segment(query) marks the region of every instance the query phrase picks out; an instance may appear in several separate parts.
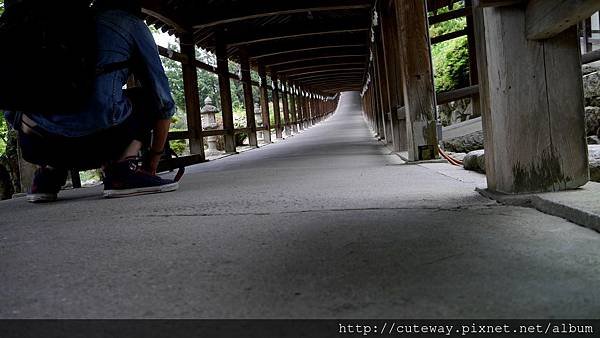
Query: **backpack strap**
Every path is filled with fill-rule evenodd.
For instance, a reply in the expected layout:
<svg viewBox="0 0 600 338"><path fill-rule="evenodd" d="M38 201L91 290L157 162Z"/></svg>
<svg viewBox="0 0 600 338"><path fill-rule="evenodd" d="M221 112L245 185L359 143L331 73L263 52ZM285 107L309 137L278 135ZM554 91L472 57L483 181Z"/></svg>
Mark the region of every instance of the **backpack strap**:
<svg viewBox="0 0 600 338"><path fill-rule="evenodd" d="M180 157L169 147L168 146L166 151L167 151L169 159L168 162L171 170L173 171L177 168L177 173L174 179L175 182L179 182L185 173L185 166L177 166L176 164L176 160Z"/></svg>
<svg viewBox="0 0 600 338"><path fill-rule="evenodd" d="M114 72L115 71L126 69L131 67L132 63L130 59L125 61L117 62L108 64L103 66L100 66L96 68L96 76L98 76Z"/></svg>

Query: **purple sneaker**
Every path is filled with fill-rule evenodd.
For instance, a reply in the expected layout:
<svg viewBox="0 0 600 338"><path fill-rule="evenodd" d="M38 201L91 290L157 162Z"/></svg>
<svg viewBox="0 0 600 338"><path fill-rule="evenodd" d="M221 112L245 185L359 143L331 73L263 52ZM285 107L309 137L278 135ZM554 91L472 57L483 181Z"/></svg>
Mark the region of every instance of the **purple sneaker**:
<svg viewBox="0 0 600 338"><path fill-rule="evenodd" d="M140 169L139 159L130 159L125 161L113 164L106 169L104 183L104 197L109 198L125 197L139 195L159 193L170 192L177 190L179 186L177 181L164 179L158 176L150 174Z"/></svg>
<svg viewBox="0 0 600 338"><path fill-rule="evenodd" d="M57 200L57 196L61 189L66 183L68 172L65 170L55 169L46 167L42 167L36 171L31 190L27 195L27 200L32 203L40 203L53 202Z"/></svg>

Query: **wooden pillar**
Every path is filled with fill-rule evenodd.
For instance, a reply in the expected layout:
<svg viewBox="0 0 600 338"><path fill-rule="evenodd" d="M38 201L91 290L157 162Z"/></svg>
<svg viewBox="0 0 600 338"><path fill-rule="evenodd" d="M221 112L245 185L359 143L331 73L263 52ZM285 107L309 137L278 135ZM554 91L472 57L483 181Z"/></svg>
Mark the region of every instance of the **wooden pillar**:
<svg viewBox="0 0 600 338"><path fill-rule="evenodd" d="M299 92L296 96L296 110L298 127L300 131L304 130L304 114L302 104L302 92L300 88L298 91Z"/></svg>
<svg viewBox="0 0 600 338"><path fill-rule="evenodd" d="M80 173L78 170L74 169L75 170L70 170L70 173L72 185L74 189L82 188L82 185Z"/></svg>
<svg viewBox="0 0 600 338"><path fill-rule="evenodd" d="M387 143L391 143L392 139L389 116L390 112L389 97L389 92L387 76L387 71L383 55L382 40L380 34L376 34L375 42L373 46L375 60L374 61L376 72L377 86L379 87L380 97L380 110L383 133L382 139ZM378 31L380 27L376 27L376 31Z"/></svg>
<svg viewBox="0 0 600 338"><path fill-rule="evenodd" d="M303 103L305 114L304 118L305 128L309 128L311 125L311 121L310 100L307 94L306 93L303 97Z"/></svg>
<svg viewBox="0 0 600 338"><path fill-rule="evenodd" d="M285 135L288 136L292 135L291 123L289 105L288 96L288 92L287 83L285 83L284 86L284 90L282 91L283 111L284 117L285 131Z"/></svg>
<svg viewBox="0 0 600 338"><path fill-rule="evenodd" d="M373 115L375 123L375 129L376 135L380 140L385 139L384 125L382 119L382 109L383 111L381 100L381 87L379 86L378 71L376 59L374 50L373 55L374 59L373 63L373 67L371 70L371 75L373 91L373 96L374 110Z"/></svg>
<svg viewBox="0 0 600 338"><path fill-rule="evenodd" d="M274 118L276 133L276 139L283 139L283 128L281 124L280 100L278 79L276 74L272 74L272 79L274 88L272 92L273 100Z"/></svg>
<svg viewBox="0 0 600 338"><path fill-rule="evenodd" d="M247 52L242 49L240 52L240 63L244 96L244 102L246 114L247 126L249 130L248 134L249 144L252 147L258 147L257 132L255 117L254 112L254 103L250 64Z"/></svg>
<svg viewBox="0 0 600 338"><path fill-rule="evenodd" d="M296 103L295 94L291 88L290 89L290 97L289 95L290 101L291 114L292 122L292 128L294 133L298 133L298 125L297 114Z"/></svg>
<svg viewBox="0 0 600 338"><path fill-rule="evenodd" d="M407 148L406 125L406 114L398 114L404 104L402 77L402 72L400 66L401 58L398 31L398 22L396 18L396 13L395 3L391 3L391 8L385 8L382 12L381 21L382 33L381 37L383 46L383 55L386 68L385 76L388 82L388 97L390 109L392 147L395 152L405 151Z"/></svg>
<svg viewBox="0 0 600 338"><path fill-rule="evenodd" d="M592 33L592 25L591 18L588 18L582 22L583 30L583 34L584 48L585 48L584 52L587 53L593 51L593 44L591 43Z"/></svg>
<svg viewBox="0 0 600 338"><path fill-rule="evenodd" d="M223 120L223 127L225 131L224 139L225 141L225 149L226 153L236 153L236 147L234 125L230 80L229 73L229 68L227 51L224 39L222 34L217 34L216 41L216 46L217 68L220 92L221 105Z"/></svg>
<svg viewBox="0 0 600 338"><path fill-rule="evenodd" d="M477 61L477 53L475 37L475 31L473 19L473 15L467 15L466 20L466 24L468 44L469 64L469 78L471 86L479 84L478 76ZM472 118L481 116L480 99L479 94L471 95L472 114ZM465 0L465 7L472 7L472 0Z"/></svg>
<svg viewBox="0 0 600 338"><path fill-rule="evenodd" d="M204 146L204 141L202 135L201 106L199 94L197 69L193 62L195 59L195 46L193 42L193 38L191 34L185 34L180 37L180 49L182 53L187 56L188 61L182 64L182 71L186 109L187 122L189 134L190 153L200 155L202 161L205 161Z"/></svg>
<svg viewBox="0 0 600 338"><path fill-rule="evenodd" d="M521 5L493 8L476 8L474 12L478 60L481 104L484 129L488 189L508 194L564 190L580 187L589 180L587 149L584 124L583 92L580 47L576 27L571 28L547 40L534 41L526 39L526 11Z"/></svg>
<svg viewBox="0 0 600 338"><path fill-rule="evenodd" d="M429 28L427 15L426 2L421 0L395 0L399 23L402 51L402 60L401 65L403 77L403 82L404 99L407 118L408 161L432 160L439 157L437 135L437 112L430 47Z"/></svg>
<svg viewBox="0 0 600 338"><path fill-rule="evenodd" d="M263 65L259 65L259 76L261 80L260 91L260 103L262 111L263 119L263 125L265 129L264 134L264 142L268 144L272 142L271 136L270 115L269 103L267 78L265 69Z"/></svg>

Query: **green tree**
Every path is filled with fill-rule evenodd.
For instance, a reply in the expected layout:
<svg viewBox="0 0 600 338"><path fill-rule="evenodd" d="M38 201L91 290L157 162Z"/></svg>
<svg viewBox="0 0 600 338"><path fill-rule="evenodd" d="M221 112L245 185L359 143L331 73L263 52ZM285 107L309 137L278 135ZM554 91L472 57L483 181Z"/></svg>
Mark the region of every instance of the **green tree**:
<svg viewBox="0 0 600 338"><path fill-rule="evenodd" d="M432 50L432 57L435 76L436 91L448 91L468 86L469 82L469 65L468 42L467 37L458 38L433 45ZM430 30L431 37L441 36L441 35L461 30L466 28L466 18L458 18L433 25ZM439 14L451 10L446 7L437 12ZM455 4L452 9L457 9L463 5Z"/></svg>

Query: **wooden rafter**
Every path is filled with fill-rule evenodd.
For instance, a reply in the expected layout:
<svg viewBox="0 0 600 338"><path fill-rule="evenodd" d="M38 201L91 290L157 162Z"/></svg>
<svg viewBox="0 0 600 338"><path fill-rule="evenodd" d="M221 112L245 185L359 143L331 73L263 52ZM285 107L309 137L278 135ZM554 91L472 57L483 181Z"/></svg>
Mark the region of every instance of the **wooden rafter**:
<svg viewBox="0 0 600 338"><path fill-rule="evenodd" d="M247 45L289 39L304 37L315 37L325 35L343 34L357 32L366 32L370 27L368 22L342 21L332 21L327 23L319 22L308 22L304 25L278 25L272 26L270 25L252 30L248 30L247 27L237 30L229 29L226 34L226 39L229 46L234 46Z"/></svg>
<svg viewBox="0 0 600 338"><path fill-rule="evenodd" d="M363 0L341 0L331 1L314 0L292 1L270 0L264 0L259 2L247 1L240 2L235 6L231 6L227 8L210 8L210 6L204 6L200 12L204 14L194 22L193 29L200 29L242 21L280 15L288 15L292 14L325 11L334 11L371 8L371 1Z"/></svg>
<svg viewBox="0 0 600 338"><path fill-rule="evenodd" d="M314 64L301 67L290 68L280 69L271 69L271 71L275 73L288 75L289 74L294 74L300 72L311 70L327 69L331 68L350 67L362 67L363 69L367 66L363 59L356 62L338 62L330 63L324 62L320 64Z"/></svg>
<svg viewBox="0 0 600 338"><path fill-rule="evenodd" d="M268 66L270 65L290 63L312 60L323 60L323 58L352 56L357 55L363 55L364 57L368 57L368 48L362 45L358 46L342 47L325 48L307 51L292 52L268 57L263 57L259 59L261 63Z"/></svg>
<svg viewBox="0 0 600 338"><path fill-rule="evenodd" d="M349 67L338 67L329 69L311 70L307 70L296 73L287 73L286 76L287 78L292 79L305 78L303 77L319 74L344 73L360 72L362 74L366 68L363 66L357 67L353 67L347 66Z"/></svg>

